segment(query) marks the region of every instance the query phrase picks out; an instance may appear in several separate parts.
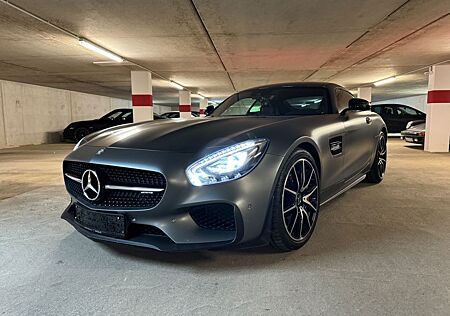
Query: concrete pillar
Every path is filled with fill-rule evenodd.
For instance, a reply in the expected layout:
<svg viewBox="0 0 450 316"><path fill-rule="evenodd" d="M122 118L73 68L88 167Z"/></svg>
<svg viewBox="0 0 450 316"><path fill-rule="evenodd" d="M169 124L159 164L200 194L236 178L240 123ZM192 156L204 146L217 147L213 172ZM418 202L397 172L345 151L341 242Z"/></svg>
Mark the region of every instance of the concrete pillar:
<svg viewBox="0 0 450 316"><path fill-rule="evenodd" d="M189 119L191 118L191 107L192 109L191 100L191 91L181 90L179 92L179 104L180 118L184 118Z"/></svg>
<svg viewBox="0 0 450 316"><path fill-rule="evenodd" d="M199 113L200 111L201 116L204 116L206 108L207 108L208 104L208 99L206 98L204 98L200 100Z"/></svg>
<svg viewBox="0 0 450 316"><path fill-rule="evenodd" d="M150 72L144 71L131 71L132 98L133 114L133 122L139 122L144 121L153 120L153 108L152 85L152 77Z"/></svg>
<svg viewBox="0 0 450 316"><path fill-rule="evenodd" d="M430 67L429 73L427 107L426 112L427 116L426 121L426 129L424 150L431 152L449 152L450 124L450 65L437 65Z"/></svg>
<svg viewBox="0 0 450 316"><path fill-rule="evenodd" d="M358 89L358 98L361 98L366 100L370 102L371 102L372 96L372 87L361 87L359 88Z"/></svg>

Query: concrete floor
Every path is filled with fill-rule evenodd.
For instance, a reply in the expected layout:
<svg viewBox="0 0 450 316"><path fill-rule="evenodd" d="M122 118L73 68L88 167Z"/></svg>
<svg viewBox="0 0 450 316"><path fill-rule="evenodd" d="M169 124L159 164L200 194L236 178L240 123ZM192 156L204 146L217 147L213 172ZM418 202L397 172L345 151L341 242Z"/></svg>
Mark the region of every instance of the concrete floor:
<svg viewBox="0 0 450 316"><path fill-rule="evenodd" d="M315 314L347 315L351 314L436 315L450 315L450 154L431 154L397 140L392 140L389 145L390 154L386 179L381 185L361 184L323 208L315 233L308 244L300 251L280 254L263 249L248 251L234 250L176 254L165 254L152 251L108 246L88 240L59 218L69 199L62 185L59 163L72 146L68 145L30 146L0 151L0 314L8 315L131 314Z"/></svg>

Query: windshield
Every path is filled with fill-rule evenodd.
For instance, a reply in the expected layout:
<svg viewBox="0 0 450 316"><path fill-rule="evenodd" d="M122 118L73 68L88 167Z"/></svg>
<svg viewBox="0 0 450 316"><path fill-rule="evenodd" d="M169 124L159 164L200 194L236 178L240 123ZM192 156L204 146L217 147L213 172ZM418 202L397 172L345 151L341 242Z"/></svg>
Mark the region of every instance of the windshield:
<svg viewBox="0 0 450 316"><path fill-rule="evenodd" d="M231 96L218 106L211 116L215 117L220 116L281 116L314 115L330 113L330 109L327 90L324 88L284 87L283 87L282 88L249 90Z"/></svg>
<svg viewBox="0 0 450 316"><path fill-rule="evenodd" d="M100 119L105 119L114 121L115 120L124 114L131 114L131 111L125 112L121 110L116 110L107 114Z"/></svg>

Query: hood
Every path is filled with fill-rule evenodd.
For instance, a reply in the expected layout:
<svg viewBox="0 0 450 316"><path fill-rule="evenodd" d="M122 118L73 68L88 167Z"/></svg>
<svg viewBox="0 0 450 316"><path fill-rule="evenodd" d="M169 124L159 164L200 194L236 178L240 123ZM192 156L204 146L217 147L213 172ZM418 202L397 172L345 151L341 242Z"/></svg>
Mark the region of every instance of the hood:
<svg viewBox="0 0 450 316"><path fill-rule="evenodd" d="M71 127L82 126L90 125L99 121L98 119L95 119L91 120L77 121L70 123L67 127L67 128Z"/></svg>
<svg viewBox="0 0 450 316"><path fill-rule="evenodd" d="M88 139L86 145L91 146L102 147L137 149L193 153L206 148L222 147L253 138L264 137L263 131L265 127L283 123L292 119L297 119L299 118L285 117L226 117L222 118L203 118L183 120L161 120L127 125L124 127L115 127L96 134L91 138Z"/></svg>

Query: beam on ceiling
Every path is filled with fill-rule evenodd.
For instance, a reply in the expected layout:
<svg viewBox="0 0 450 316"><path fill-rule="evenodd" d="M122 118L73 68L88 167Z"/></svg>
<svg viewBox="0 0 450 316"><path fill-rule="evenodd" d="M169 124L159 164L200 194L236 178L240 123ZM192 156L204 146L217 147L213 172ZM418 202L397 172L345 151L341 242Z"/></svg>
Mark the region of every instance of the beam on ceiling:
<svg viewBox="0 0 450 316"><path fill-rule="evenodd" d="M198 10L196 4L195 6L194 0L190 0L193 10L200 22L208 39L216 54L225 72L226 72L231 84L233 89L235 92L237 91L233 81L228 70L227 69L225 65L211 36Z"/></svg>

